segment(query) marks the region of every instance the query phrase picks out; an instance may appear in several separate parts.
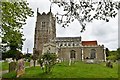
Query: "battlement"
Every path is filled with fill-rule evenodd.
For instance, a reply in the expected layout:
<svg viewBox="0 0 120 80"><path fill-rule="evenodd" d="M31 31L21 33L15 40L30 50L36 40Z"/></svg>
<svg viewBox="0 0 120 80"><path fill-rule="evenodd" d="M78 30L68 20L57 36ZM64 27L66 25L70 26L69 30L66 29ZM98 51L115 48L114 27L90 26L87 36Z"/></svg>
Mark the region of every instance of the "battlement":
<svg viewBox="0 0 120 80"><path fill-rule="evenodd" d="M53 12L52 14L51 10L47 13L44 12L40 13L38 7L37 10L37 16L46 16L47 17L51 15L53 16Z"/></svg>

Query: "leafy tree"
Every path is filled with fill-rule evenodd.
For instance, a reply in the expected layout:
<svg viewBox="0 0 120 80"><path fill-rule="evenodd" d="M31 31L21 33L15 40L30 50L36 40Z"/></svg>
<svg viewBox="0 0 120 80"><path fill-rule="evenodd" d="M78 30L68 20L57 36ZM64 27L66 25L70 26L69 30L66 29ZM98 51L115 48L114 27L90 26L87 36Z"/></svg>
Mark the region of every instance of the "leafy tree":
<svg viewBox="0 0 120 80"><path fill-rule="evenodd" d="M42 70L45 71L45 73L50 73L52 69L56 62L57 57L55 53L51 53L47 52L48 53L44 53L39 59L38 62L40 63L41 67L45 66L45 69Z"/></svg>
<svg viewBox="0 0 120 80"><path fill-rule="evenodd" d="M117 53L117 59L120 60L120 48L118 48L117 51L118 55Z"/></svg>
<svg viewBox="0 0 120 80"><path fill-rule="evenodd" d="M28 61L29 63L32 58L32 54L28 53L24 55L24 58L29 60Z"/></svg>
<svg viewBox="0 0 120 80"><path fill-rule="evenodd" d="M22 53L22 52L18 51L15 55L16 60L18 60L25 57L24 56Z"/></svg>
<svg viewBox="0 0 120 80"><path fill-rule="evenodd" d="M110 54L110 52L108 48L106 48L106 56L107 58Z"/></svg>
<svg viewBox="0 0 120 80"><path fill-rule="evenodd" d="M115 61L120 59L120 52L119 54L120 49L119 48L115 51L109 51L109 56L108 54L107 59Z"/></svg>
<svg viewBox="0 0 120 80"><path fill-rule="evenodd" d="M1 19L2 24L1 28L2 34L0 37L2 37L2 43L8 45L5 47L7 47L11 50L15 51L20 50L22 49L23 41L26 39L23 39L23 35L24 36L22 31L23 27L23 25L27 24L26 23L26 20L28 16L32 17L33 16L33 12L31 8L28 7L29 4L25 1L15 1L13 2L1 2L2 7L1 5L0 9L1 7L2 17L2 21Z"/></svg>
<svg viewBox="0 0 120 80"><path fill-rule="evenodd" d="M24 57L28 58L32 55L29 53L28 53L24 55L26 56Z"/></svg>
<svg viewBox="0 0 120 80"><path fill-rule="evenodd" d="M117 56L115 55L111 55L106 58L109 60L117 61L115 60L117 60Z"/></svg>
<svg viewBox="0 0 120 80"><path fill-rule="evenodd" d="M23 55L20 51L16 50L9 50L6 52L2 53L2 59L5 60L7 58L12 58L13 60L16 59L17 60L21 58L19 57L23 57Z"/></svg>
<svg viewBox="0 0 120 80"><path fill-rule="evenodd" d="M51 5L54 4L56 4L63 9L63 14L58 13L56 14L57 22L57 23L62 24L62 28L63 27L69 26L69 23L73 22L76 18L78 20L82 27L81 31L82 33L85 29L86 23L88 22L92 22L94 19L99 20L103 20L107 22L109 22L110 17L111 18L115 18L116 14L117 16L117 11L119 10L120 6L120 2L116 1L117 2L110 0L98 0L100 1L96 0L49 0L51 1Z"/></svg>

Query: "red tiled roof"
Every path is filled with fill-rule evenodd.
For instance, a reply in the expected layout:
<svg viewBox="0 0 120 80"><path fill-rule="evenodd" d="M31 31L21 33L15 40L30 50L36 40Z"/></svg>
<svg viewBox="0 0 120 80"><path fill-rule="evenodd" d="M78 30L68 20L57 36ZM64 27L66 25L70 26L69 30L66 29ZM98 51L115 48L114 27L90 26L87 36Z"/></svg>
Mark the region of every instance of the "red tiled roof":
<svg viewBox="0 0 120 80"><path fill-rule="evenodd" d="M84 46L88 46L97 45L97 41L82 41L82 45Z"/></svg>

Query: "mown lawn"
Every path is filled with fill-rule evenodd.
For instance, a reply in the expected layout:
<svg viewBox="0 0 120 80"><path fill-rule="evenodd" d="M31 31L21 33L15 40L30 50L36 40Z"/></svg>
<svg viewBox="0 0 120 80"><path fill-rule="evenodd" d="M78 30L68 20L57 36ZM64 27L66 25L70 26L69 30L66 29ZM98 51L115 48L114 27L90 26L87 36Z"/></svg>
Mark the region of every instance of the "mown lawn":
<svg viewBox="0 0 120 80"><path fill-rule="evenodd" d="M9 63L7 62L0 62L0 65L2 65L1 68L2 66L2 71L7 70L9 70ZM25 62L25 67L30 66L30 62Z"/></svg>
<svg viewBox="0 0 120 80"><path fill-rule="evenodd" d="M63 62L65 63L57 64L55 65L51 73L47 74L43 73L43 72L40 68L39 66L35 67L28 68L25 70L25 74L20 77L23 78L118 78L118 66L115 62L113 65L114 66L113 68L109 68L105 66L105 63L97 64L87 64L83 62L76 62L76 63L71 65L70 67L67 62ZM4 78L11 78L10 74L12 73L6 73L8 74L4 74L3 77ZM14 76L11 77L15 77L15 75L13 72Z"/></svg>
<svg viewBox="0 0 120 80"><path fill-rule="evenodd" d="M7 62L1 62L2 66L2 71L7 70L9 70L9 63Z"/></svg>

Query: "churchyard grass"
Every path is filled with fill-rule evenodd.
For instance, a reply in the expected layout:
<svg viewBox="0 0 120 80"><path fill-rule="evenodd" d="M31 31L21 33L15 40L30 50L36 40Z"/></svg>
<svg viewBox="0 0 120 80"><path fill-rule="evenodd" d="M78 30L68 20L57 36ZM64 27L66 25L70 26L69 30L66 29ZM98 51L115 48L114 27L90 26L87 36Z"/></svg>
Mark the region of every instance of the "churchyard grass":
<svg viewBox="0 0 120 80"><path fill-rule="evenodd" d="M70 65L72 66L67 65L70 63L67 62L62 63L60 65L60 63L55 65L51 73L47 74L43 73L43 72L40 68L39 66L28 68L26 68L25 73L25 74L20 77L23 78L117 78L118 76L118 67L117 63L113 63L113 68L110 68L106 67L104 62L99 64L87 64L83 62L75 62L77 63ZM10 74L8 73L4 75L3 74L3 78L11 78Z"/></svg>
<svg viewBox="0 0 120 80"><path fill-rule="evenodd" d="M2 71L7 70L9 70L9 63L7 62L0 62L0 65L2 65ZM30 62L25 62L25 67L30 66Z"/></svg>
<svg viewBox="0 0 120 80"><path fill-rule="evenodd" d="M16 74L17 75L15 71L11 72L10 72L2 75L3 78L12 78L16 78ZM7 76L8 77L6 77L6 76Z"/></svg>
<svg viewBox="0 0 120 80"><path fill-rule="evenodd" d="M1 62L2 67L2 71L10 69L9 68L9 63L7 62Z"/></svg>
<svg viewBox="0 0 120 80"><path fill-rule="evenodd" d="M28 67L26 66L30 66L30 62L25 62L25 66Z"/></svg>

